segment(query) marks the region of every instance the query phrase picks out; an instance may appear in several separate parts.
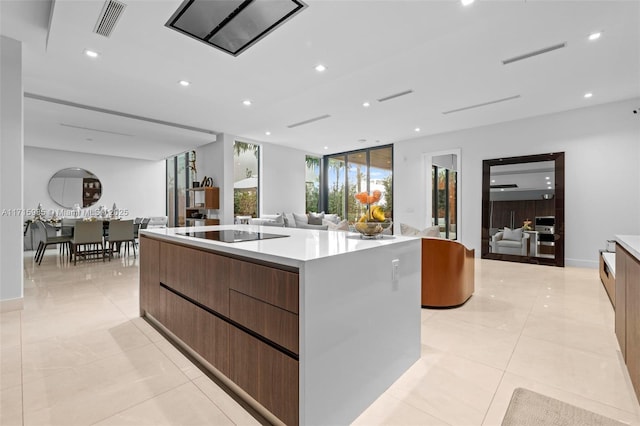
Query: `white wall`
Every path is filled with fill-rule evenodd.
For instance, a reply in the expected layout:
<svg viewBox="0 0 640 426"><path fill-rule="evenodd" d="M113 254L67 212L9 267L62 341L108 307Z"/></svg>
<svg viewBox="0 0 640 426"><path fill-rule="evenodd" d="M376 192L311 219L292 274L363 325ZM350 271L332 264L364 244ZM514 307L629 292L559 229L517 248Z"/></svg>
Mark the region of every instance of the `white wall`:
<svg viewBox="0 0 640 426"><path fill-rule="evenodd" d="M1 262L0 273L0 311L22 309L23 283L22 255L23 241L22 227L25 219L20 211L23 207L22 191L23 161L23 96L22 73L22 42L0 36L0 193L0 208L3 212L0 218L0 258Z"/></svg>
<svg viewBox="0 0 640 426"><path fill-rule="evenodd" d="M151 161L109 156L87 154L31 147L24 147L24 202L25 208L35 209L40 202L46 211L64 209L53 201L48 194L48 182L52 175L60 169L75 167L83 168L93 173L100 179L102 186L102 196L96 204L85 211L103 205L110 209L115 201L117 209L126 209L129 213L128 218L156 216L166 216L166 174L164 161Z"/></svg>
<svg viewBox="0 0 640 426"><path fill-rule="evenodd" d="M260 205L262 214L270 214L288 212L304 213L306 209L305 198L306 194L305 187L305 178L306 166L305 161L306 153L301 151L281 146L266 143L262 143L261 186L261 196Z"/></svg>
<svg viewBox="0 0 640 426"><path fill-rule="evenodd" d="M565 263L569 266L598 267L598 250L605 247L606 241L618 234L640 234L640 116L631 112L640 105L640 98L619 102L455 132L425 137L396 143L394 147L394 185L395 221L423 227L428 223L425 195L429 179L424 170L424 153L461 148L461 205L462 225L459 237L464 244L480 253L482 160L496 158L565 151Z"/></svg>
<svg viewBox="0 0 640 426"><path fill-rule="evenodd" d="M220 195L221 209L217 212L222 224L232 224L234 219L233 208L234 155L233 145L235 140L260 145L261 158L260 173L260 204L261 214L271 214L285 211L290 212L305 212L305 152L281 146L226 134L218 135L216 142L202 146L196 149L198 175L200 180L206 175L214 178L215 184L220 187Z"/></svg>

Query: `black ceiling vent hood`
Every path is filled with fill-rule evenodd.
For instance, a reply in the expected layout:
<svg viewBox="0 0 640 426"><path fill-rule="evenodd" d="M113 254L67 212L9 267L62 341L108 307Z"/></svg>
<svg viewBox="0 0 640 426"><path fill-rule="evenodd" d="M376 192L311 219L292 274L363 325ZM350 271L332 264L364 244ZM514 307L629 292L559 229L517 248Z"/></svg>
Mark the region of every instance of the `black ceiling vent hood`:
<svg viewBox="0 0 640 426"><path fill-rule="evenodd" d="M306 7L306 4L298 0L185 0L167 22L166 26L221 50L235 57Z"/></svg>

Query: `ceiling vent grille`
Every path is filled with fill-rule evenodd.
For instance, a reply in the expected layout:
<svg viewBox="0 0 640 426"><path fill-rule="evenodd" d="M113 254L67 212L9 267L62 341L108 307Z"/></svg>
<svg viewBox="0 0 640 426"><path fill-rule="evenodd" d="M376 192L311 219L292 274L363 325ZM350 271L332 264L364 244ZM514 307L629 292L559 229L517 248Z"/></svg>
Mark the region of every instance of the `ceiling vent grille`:
<svg viewBox="0 0 640 426"><path fill-rule="evenodd" d="M96 33L109 38L112 32L119 20L126 6L124 3L114 0L107 0L104 5L100 15L99 16L94 31Z"/></svg>
<svg viewBox="0 0 640 426"><path fill-rule="evenodd" d="M393 99L403 96L413 93L413 90L410 89L405 91L394 94L381 98L377 99L378 102L384 102Z"/></svg>
<svg viewBox="0 0 640 426"><path fill-rule="evenodd" d="M522 60L535 56L546 53L566 47L567 42L563 42L552 46L547 47L531 52L514 57L506 59L501 62L505 65Z"/></svg>
<svg viewBox="0 0 640 426"><path fill-rule="evenodd" d="M520 95L517 95L504 98L481 103L467 106L447 111L441 113L445 115L449 114L463 111L467 110L486 106L503 102L513 100L520 98Z"/></svg>
<svg viewBox="0 0 640 426"><path fill-rule="evenodd" d="M289 128L293 128L304 125L308 124L325 119L332 117L328 113L324 115L320 116L303 121L286 126Z"/></svg>

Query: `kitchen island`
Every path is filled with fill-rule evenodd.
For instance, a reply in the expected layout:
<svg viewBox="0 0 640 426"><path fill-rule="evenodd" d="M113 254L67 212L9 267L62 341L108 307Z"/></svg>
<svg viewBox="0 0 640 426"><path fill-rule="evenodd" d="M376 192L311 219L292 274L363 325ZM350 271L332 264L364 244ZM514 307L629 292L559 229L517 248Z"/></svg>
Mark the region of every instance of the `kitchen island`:
<svg viewBox="0 0 640 426"><path fill-rule="evenodd" d="M186 350L234 391L274 423L313 425L348 425L420 357L420 239L390 235L374 240L362 240L358 234L336 231L322 231L240 225L160 229L140 231L140 313Z"/></svg>

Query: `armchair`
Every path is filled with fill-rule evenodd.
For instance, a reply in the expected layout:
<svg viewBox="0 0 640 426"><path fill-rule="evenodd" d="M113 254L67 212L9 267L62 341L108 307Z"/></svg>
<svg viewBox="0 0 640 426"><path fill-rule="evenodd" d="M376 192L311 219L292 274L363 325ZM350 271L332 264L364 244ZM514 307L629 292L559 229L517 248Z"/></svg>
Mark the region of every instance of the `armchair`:
<svg viewBox="0 0 640 426"><path fill-rule="evenodd" d="M492 236L490 244L493 253L504 254L527 256L529 255L529 234L520 229L513 230L506 228L502 231L501 231Z"/></svg>
<svg viewBox="0 0 640 426"><path fill-rule="evenodd" d="M467 249L463 244L451 240L427 237L422 239L422 287L421 306L426 307L456 307L462 305L470 298L474 291L474 279L475 267L474 250Z"/></svg>

